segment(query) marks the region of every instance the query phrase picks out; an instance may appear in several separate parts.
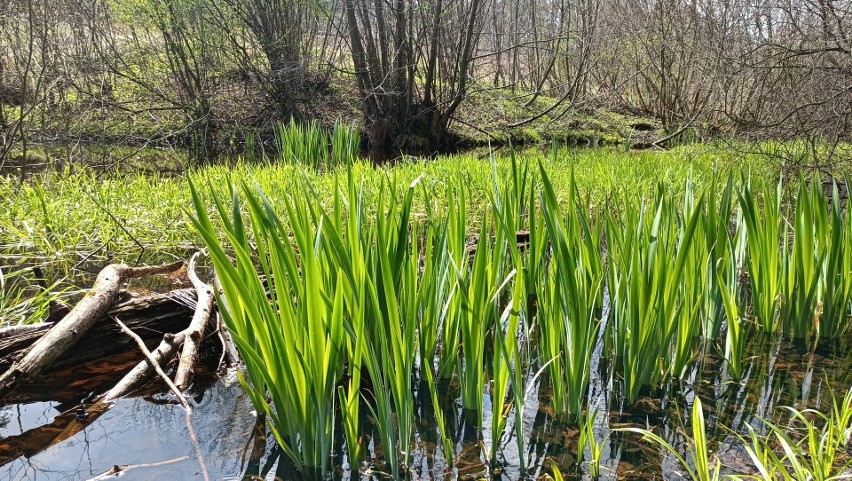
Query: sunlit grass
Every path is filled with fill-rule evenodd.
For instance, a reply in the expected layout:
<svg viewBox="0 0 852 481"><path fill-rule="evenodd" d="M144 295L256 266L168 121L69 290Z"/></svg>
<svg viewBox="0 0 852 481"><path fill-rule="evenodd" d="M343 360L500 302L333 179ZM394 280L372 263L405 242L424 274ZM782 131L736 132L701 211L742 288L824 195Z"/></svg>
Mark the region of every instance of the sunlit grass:
<svg viewBox="0 0 852 481"><path fill-rule="evenodd" d="M182 212L191 202L186 178L191 178L197 185L210 184L214 189L200 193L206 205L212 204L212 195L227 195L228 179L258 185L271 198L279 198L299 188L303 179L308 179L324 204L328 203L334 191L334 176L286 163L270 162L253 163L237 160L230 164L193 168L181 177L123 174L116 171L98 172L93 170L50 172L37 175L22 185L17 178L0 176L0 251L45 256L58 267L68 268L95 251L93 259L116 258L134 259L145 249L144 259L153 261L169 253L178 253L203 243ZM565 193L572 168L582 196L593 206L601 205L613 191L632 199L650 194L660 181L678 197L686 178L692 176L699 188L717 173L742 170L759 171L763 168L760 160L736 159L702 146L663 152L635 152L627 154L611 150L559 150L557 157L534 150L517 153L527 163L541 159L558 195ZM363 183L364 204L374 210L381 180L392 172L402 185L422 176L421 189L430 193L430 201L446 210L453 186L446 179L463 178L469 191L466 201L471 212L482 212L489 199L492 183L488 160L470 153L427 160L406 160L378 168L363 161L355 162L353 172ZM508 152L495 154L498 172L503 173L512 168ZM429 211L419 195L411 206L416 218ZM477 230L480 217L474 215L466 227L472 233Z"/></svg>
<svg viewBox="0 0 852 481"><path fill-rule="evenodd" d="M804 202L785 199L785 185L774 175L748 175L749 163L730 165L722 157L697 147L669 152L557 151L547 157L536 151L483 158L467 155L378 167L362 162L332 163L248 164L202 168L179 178L62 173L47 175L30 184L0 181L10 200L0 213L4 251L41 254L64 263L95 250L117 256L145 249L158 254L202 245L208 248L224 292L223 314L246 364L241 382L294 467L308 477L328 477L339 438L343 440L350 465L379 471L396 480L410 476L418 441L415 422L421 386L433 404L441 452L452 467L459 441L438 405L445 396L467 414L463 420L481 446L482 463L498 471L506 436L515 436L521 459L527 450L522 416L529 392L546 382L554 422L580 427L583 453L590 447L589 473L599 474L602 441L595 443L587 401L593 352L599 347L609 376L619 384L614 402L629 406L647 391L687 376L702 348L722 350L734 382L742 377L745 332L753 326L770 335L835 337L846 330L850 305L852 234L838 194L825 197L817 179L791 182ZM716 474L703 445L695 445L689 462L705 464L695 479L711 479ZM704 423L698 405L692 423ZM338 139L340 150L351 141Z"/></svg>

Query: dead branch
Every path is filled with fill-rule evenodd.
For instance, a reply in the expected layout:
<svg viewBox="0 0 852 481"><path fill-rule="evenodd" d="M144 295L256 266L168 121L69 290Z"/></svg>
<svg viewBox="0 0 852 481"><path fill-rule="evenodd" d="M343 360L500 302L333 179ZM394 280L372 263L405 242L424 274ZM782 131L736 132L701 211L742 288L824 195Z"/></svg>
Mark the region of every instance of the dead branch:
<svg viewBox="0 0 852 481"><path fill-rule="evenodd" d="M155 372L159 375L179 401L182 406L187 412L191 412L191 407L180 391L162 369L158 361L147 347L142 339L125 325L117 316L114 320L125 333L136 341L139 348Z"/></svg>
<svg viewBox="0 0 852 481"><path fill-rule="evenodd" d="M168 265L148 267L133 267L122 264L113 264L104 268L98 276L90 292L60 321L35 343L21 360L17 362L0 377L0 399L6 396L23 381L30 379L42 371L78 342L85 334L112 306L118 296L120 287L126 279L174 271L184 263L180 261Z"/></svg>
<svg viewBox="0 0 852 481"><path fill-rule="evenodd" d="M88 479L87 481L102 481L111 479L115 479L122 476L124 472L135 469L144 468L157 467L174 464L187 460L190 456L183 456L173 459L154 463L150 463L131 465L114 465L114 467L107 471L97 476Z"/></svg>
<svg viewBox="0 0 852 481"><path fill-rule="evenodd" d="M218 301L222 303L221 307L217 312L217 329L223 349L223 360L226 355L230 359L228 364L233 366L238 364L240 359L238 351L229 333L224 325L221 313L222 309L226 310L229 308L221 285L219 281L218 277L214 277L214 284L218 297Z"/></svg>
<svg viewBox="0 0 852 481"><path fill-rule="evenodd" d="M110 403L126 395L144 385L149 379L154 370L150 360L146 358L145 360L141 361L130 371L111 389L97 402ZM186 330L174 335L168 333L164 335L160 344L151 356L157 365L165 365L176 354L178 346L184 342Z"/></svg>
<svg viewBox="0 0 852 481"><path fill-rule="evenodd" d="M195 271L197 260L200 253L195 253L190 260L188 266L188 275L190 280L197 292L197 306L192 320L187 330L182 352L175 376L175 385L182 390L188 387L198 356L199 349L204 337L205 330L210 318L214 305L214 297L212 285L203 282L199 279Z"/></svg>

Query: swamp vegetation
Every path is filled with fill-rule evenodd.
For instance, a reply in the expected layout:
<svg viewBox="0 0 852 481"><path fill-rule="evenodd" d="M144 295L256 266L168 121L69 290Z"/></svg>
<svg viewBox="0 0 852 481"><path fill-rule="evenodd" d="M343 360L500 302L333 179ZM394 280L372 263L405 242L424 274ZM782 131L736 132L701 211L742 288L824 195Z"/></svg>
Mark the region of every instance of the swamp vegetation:
<svg viewBox="0 0 852 481"><path fill-rule="evenodd" d="M381 480L743 479L816 481L852 478L852 223L848 211L852 146L852 1L844 0L0 0L0 479Z"/></svg>
<svg viewBox="0 0 852 481"><path fill-rule="evenodd" d="M722 355L723 382L733 388L743 379L744 343L756 336L774 336L817 344L842 339L848 325L852 283L852 231L845 217L844 184L799 178L795 202L782 205L782 182L754 188L745 174L720 173L698 189L689 178L677 197L661 185L643 199L615 194L594 206L581 193L570 169L560 200L544 167L510 156L503 171L490 161L490 190L480 208L469 207L465 177L446 176L446 199L436 199L419 177L403 185L393 173L373 186L375 201L366 203L364 182L351 167L334 173L330 198L319 197L309 181L276 201L250 182L230 183L231 196L212 195L223 237L213 225L199 186L192 183L194 223L208 248L229 307L222 312L247 365L242 384L296 471L311 478L330 476L333 451L343 450L350 470L362 465L400 479L411 469L416 397L422 388L440 405L439 393L460 404L463 422L480 444L487 472L501 472L500 446L514 436L519 461L526 457L522 417L530 389L543 377L554 422L580 427L593 408L588 403L593 354L599 343L608 362L607 402L629 412L641 398L666 390L685 393L696 360L712 350ZM448 466L455 466L457 442L440 414L435 419L440 454ZM770 469L784 473L797 454L788 449ZM485 393L490 393L491 438L483 437ZM836 405L839 428L848 437L847 404ZM708 470L706 454L699 445L691 458L697 470ZM414 198L421 197L423 218L412 219ZM335 447L335 426L342 426L344 446ZM586 432L578 449L579 459L593 434ZM700 431L700 404L696 402L695 427ZM830 461L825 476L843 468ZM365 440L365 421L377 437Z"/></svg>
<svg viewBox="0 0 852 481"><path fill-rule="evenodd" d="M147 398L121 399L106 413L82 405L90 417L52 421L78 437L130 421L135 427L116 438L127 450L122 456L106 440L89 443L88 477L107 476L117 454L133 479L173 472L176 479L276 476L281 479L538 479L611 479L757 477L761 479L829 479L846 473L850 428L849 326L852 295L852 223L847 222L847 178L806 172L778 177L775 165L701 144L663 152L627 152L610 150L505 150L378 166L358 160L356 135L342 127L329 134L292 125L280 131L278 149L290 163L262 157L190 170L179 177L79 167L41 173L26 183L7 177L0 186L8 200L1 213L3 258L19 267L3 269L3 315L8 325L41 321L57 300L77 298L80 271L119 258L151 263L182 257L202 245L217 281L216 304L243 364L218 376L199 373L189 391L191 444L180 426L137 424L138 403L167 403L149 408L169 420L177 398L152 382L141 391ZM44 456L80 456L75 436L37 449L20 447L34 426L27 409L53 406L50 395L17 403L19 430L7 426L0 449L11 480L40 476L83 476L64 461L50 461ZM162 441L137 448L130 440L139 436ZM159 290L162 286L132 281L133 286ZM73 393L55 408L76 404Z"/></svg>

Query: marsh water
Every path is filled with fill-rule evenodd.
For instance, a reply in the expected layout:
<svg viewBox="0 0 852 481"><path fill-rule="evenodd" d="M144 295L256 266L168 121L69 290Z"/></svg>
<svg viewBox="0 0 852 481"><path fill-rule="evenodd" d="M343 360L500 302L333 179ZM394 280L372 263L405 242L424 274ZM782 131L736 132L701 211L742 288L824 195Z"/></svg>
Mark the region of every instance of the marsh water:
<svg viewBox="0 0 852 481"><path fill-rule="evenodd" d="M232 369L206 376L190 390L193 409L190 419L170 394L147 391L145 395L119 400L108 410L92 412L85 405L44 395L41 401L0 406L0 480L101 480L121 477L128 480L205 480L222 480L297 479L269 432L261 426ZM790 419L783 407L829 409L834 395L842 396L852 383L852 337L810 345L753 333L746 346L742 381L730 380L717 345L698 344L692 369L682 380L672 381L659 390L646 392L633 406L624 406L618 380L600 339L594 354L588 408L595 413L595 438L603 442L602 473L603 479L682 479L675 459L634 436L611 430L628 427L653 428L673 445L683 448L693 401L699 395L704 406L711 452L717 455L726 473L752 473L751 463L736 433L745 434L751 425L758 433L765 433L764 419L782 425ZM557 465L566 478L590 478L578 449L579 429L556 418L551 409L547 380L533 383L522 415L526 470L522 471L510 413L494 469L484 461L489 451L491 398L486 391L482 432L467 422L458 399L457 386L443 386L440 403L454 442L455 465L448 465L438 444L440 439L431 399L425 386L416 393L415 416L417 429L411 469L413 479L539 479ZM387 479L381 460L381 450L366 411L367 464L354 469L347 462L340 428L334 454L335 479ZM166 172L180 172L181 161L167 160ZM75 281L84 288L92 278L83 274ZM141 284L134 287L159 291L165 286ZM531 380L539 366L529 366L527 376ZM16 258L27 264L26 252Z"/></svg>
<svg viewBox="0 0 852 481"><path fill-rule="evenodd" d="M48 401L0 407L0 480L37 480L113 479L111 475L99 476L118 466L129 466L121 475L127 480L166 479L182 480L203 479L202 464L211 480L295 478L272 438L255 429L256 415L232 372L226 372L193 390L191 424L199 444L196 449L189 434L184 410L166 393L121 400L104 413L90 413L85 421L74 419L63 425L61 418L70 416L76 406ZM595 429L599 441L612 429L631 426L654 427L676 446L683 442L682 432L695 395L702 397L712 449L719 457L727 473L750 473L748 458L734 432L746 433L749 424L761 433L764 419L782 423L789 419L782 406L829 408L833 392L841 392L852 384L852 350L847 342L824 343L815 349L754 334L748 344L743 382L734 383L727 379L721 360L709 347L700 355L687 379L649 393L630 408L620 405L617 380L611 381L605 361L597 351L588 404L598 412ZM552 418L546 384L538 384L529 396L523 416L527 473L521 474L514 435L503 435L499 457L500 472L489 471L483 462L490 436L490 399L487 394L483 433L467 425L460 407L448 402L443 408L455 438L456 465L449 468L436 444L438 433L428 395L417 396L416 413L418 430L412 468L414 479L479 479L490 475L497 479L536 479L549 471L554 461L567 476L586 477L584 464L577 462L578 429ZM604 442L603 473L605 479L680 479L676 462L635 437L615 432ZM370 464L358 474L348 467L341 441L336 451L337 479L384 479L381 463ZM54 445L20 447L24 438L31 441L37 431L54 424L54 429L70 429L75 422L80 424L78 433ZM379 448L373 442L368 443L373 454ZM505 433L512 433L511 416Z"/></svg>

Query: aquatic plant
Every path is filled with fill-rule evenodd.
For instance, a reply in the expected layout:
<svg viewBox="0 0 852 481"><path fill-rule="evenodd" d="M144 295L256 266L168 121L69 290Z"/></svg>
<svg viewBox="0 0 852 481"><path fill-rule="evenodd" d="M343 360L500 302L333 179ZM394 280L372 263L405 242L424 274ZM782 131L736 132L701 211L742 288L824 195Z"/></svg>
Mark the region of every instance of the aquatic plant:
<svg viewBox="0 0 852 481"><path fill-rule="evenodd" d="M694 364L697 336L717 338L725 325L724 355L733 379L742 378L747 297L740 293L740 266L758 273L751 286L766 303L754 307L759 320L771 309L770 333L780 328L788 336L821 331L820 304L837 318L826 323L824 336L844 332L850 297L843 262L849 262L849 228L838 205L834 210L814 185L799 184L802 201L788 229L798 232L788 248L781 243L781 212L766 215L746 184L739 189L730 179L719 192L686 182L677 197L660 184L655 194L642 202L614 196L601 216L581 193L573 171L560 179L560 189L542 161L533 176L525 162L512 158L507 166L491 159L490 190L479 200L466 174L452 173L440 192L395 171L377 181L356 162L322 179L332 186L320 187L312 169L291 169L302 178L298 188L270 199L261 187L230 183L230 202L213 186L201 192L192 184L194 224L207 244L223 289L225 322L246 362L241 382L293 465L309 478L329 474L335 427L342 426L350 466L366 461L396 480L410 476L415 445L417 396L434 404L439 448L450 465L456 463L456 437L439 403L439 389L464 408L466 427L482 434L486 390L491 394L490 439L480 439L485 452L474 455L499 470L499 452L511 415L522 471L525 467L524 410L527 395L543 372L550 381L554 418L580 425L580 459L589 451L588 473L599 475L602 446L594 440L592 414L586 408L593 350L600 338L612 361L625 403L633 403L643 389L659 387L664 380L684 376ZM606 289L612 308L604 333L599 319ZM696 440L692 457L707 465L706 441ZM778 219L777 251L772 246L773 235L758 229ZM365 411L376 435L364 445ZM806 304L801 312L778 300L782 297ZM212 198L215 222L204 206ZM839 269L828 265L829 259L838 259ZM734 191L741 209L734 213Z"/></svg>
<svg viewBox="0 0 852 481"><path fill-rule="evenodd" d="M738 286L736 279L731 279L725 280L721 277L718 278L719 290L723 299L724 310L727 322L725 347L724 352L725 359L729 367L733 379L739 381L742 375L742 364L745 340L743 328L737 304Z"/></svg>
<svg viewBox="0 0 852 481"><path fill-rule="evenodd" d="M357 126L352 126L340 120L336 121L332 131L330 140L331 146L331 156L329 160L333 166L341 165L347 166L353 164L357 161L360 150L361 143L360 132Z"/></svg>
<svg viewBox="0 0 852 481"><path fill-rule="evenodd" d="M780 181L774 189L763 191L763 209L759 208L752 188L748 182L744 182L738 192L740 212L742 213L748 247L746 260L751 288L751 299L758 326L761 331L769 333L774 332L776 327L779 301L782 290L782 282L783 262L781 246L781 229L783 221L781 217L781 185Z"/></svg>
<svg viewBox="0 0 852 481"><path fill-rule="evenodd" d="M517 396L513 397L513 402L507 402L507 396L510 383L513 392L523 389L520 380L521 361L517 344L517 338L521 306L524 295L523 283L516 280L510 302L507 305L494 328L494 341L492 357L492 366L493 378L491 386L491 404L492 408L491 421L490 459L493 466L496 462L496 454L512 408L523 410L523 401L519 402ZM523 456L523 450L519 443L519 456ZM515 422L521 421L517 416ZM523 428L521 424L515 428ZM520 467L523 469L523 460Z"/></svg>
<svg viewBox="0 0 852 481"><path fill-rule="evenodd" d="M707 440L702 404L699 398L695 397L691 413L692 435L688 440L687 457L683 456L680 451L667 441L650 430L638 428L628 428L616 429L615 431L631 432L642 435L643 440L656 444L667 453L675 457L678 463L686 473L686 477L694 481L717 481L722 478L720 461L716 458L715 463L711 462Z"/></svg>
<svg viewBox="0 0 852 481"><path fill-rule="evenodd" d="M820 272L821 278L820 296L815 329L819 337L836 338L844 334L848 327L849 308L852 301L852 278L849 274L852 270L852 222L849 222L848 213L844 215L837 182L832 180L830 197L827 201L826 224L819 229L819 238L825 251L824 262ZM822 208L826 201L818 197L813 203L816 208ZM814 192L821 191L814 181ZM848 192L849 184L847 180L845 184Z"/></svg>
<svg viewBox="0 0 852 481"><path fill-rule="evenodd" d="M783 236L782 299L780 303L780 316L783 334L789 337L801 339L816 331L818 318L818 303L821 273L825 259L828 234L828 221L825 196L820 188L814 183L809 187L804 178L800 179L792 227L786 224ZM793 236L792 247L788 247L787 238Z"/></svg>
<svg viewBox="0 0 852 481"><path fill-rule="evenodd" d="M667 372L679 374L673 360L672 340L680 327L679 321L685 318L680 311L684 308L681 295L686 273L696 273L696 267L689 263L691 247L703 207L702 196L679 225L677 213L669 196L659 189L651 212L642 204L615 205L605 216L609 263L608 276L613 315L607 325L608 342L614 353L624 380L623 393L628 404L634 402L641 388L655 386ZM693 330L695 325L686 324L683 328Z"/></svg>
<svg viewBox="0 0 852 481"><path fill-rule="evenodd" d="M704 249L700 250L707 256L705 287L703 297L701 333L705 339L712 340L719 337L725 312L721 281L725 281L728 287L738 280L737 276L741 260L733 250L736 246L732 240L731 225L735 204L733 176L728 176L724 186L720 193L716 176L707 189L707 207L704 211L702 226L705 242ZM744 230L738 230L734 234L738 240ZM734 299L739 299L735 294Z"/></svg>
<svg viewBox="0 0 852 481"><path fill-rule="evenodd" d="M486 380L486 374L484 370L485 341L488 332L495 328L497 323L499 296L509 285L515 271L504 274L503 269L508 249L505 235L500 236L500 229L496 233L497 240L493 246L484 221L468 275L457 267L461 299L461 306L459 328L462 351L463 366L459 369L459 379L463 406L468 413L473 415L472 419L477 427L482 427L483 392Z"/></svg>
<svg viewBox="0 0 852 481"><path fill-rule="evenodd" d="M601 472L600 471L604 445L610 437L608 433L600 442L595 438L594 427L595 420L598 412L597 410L591 411L587 410L581 430L582 441L580 445L589 449L590 456L588 458L587 464L589 475L594 479L599 479ZM582 460L586 456L578 450L578 459Z"/></svg>
<svg viewBox="0 0 852 481"><path fill-rule="evenodd" d="M60 281L55 282L50 285L40 285L24 276L28 269L14 270L0 268L0 327L7 327L37 323L45 319L50 311L51 304L57 301L66 289L60 288Z"/></svg>
<svg viewBox="0 0 852 481"><path fill-rule="evenodd" d="M275 159L287 163L293 163L327 171L341 165L345 166L356 163L360 149L360 133L358 129L339 120L335 124L330 133L316 121L302 124L292 119L287 123L280 123L275 128L276 135L273 144L275 148Z"/></svg>
<svg viewBox="0 0 852 481"><path fill-rule="evenodd" d="M790 425L780 426L764 420L764 424L769 428L769 436L760 436L749 425L749 440L739 438L746 444L745 448L760 476L749 477L766 481L782 479L786 481L801 480L827 481L848 478L847 469L851 463L844 452L852 434L852 389L839 401L832 393L832 406L827 414L813 409L798 410L791 407L786 408L791 414ZM776 444L782 454L776 454Z"/></svg>
<svg viewBox="0 0 852 481"><path fill-rule="evenodd" d="M376 219L371 264L373 282L367 285L376 288L369 291L371 321L366 331L369 337L367 363L376 398L386 397L385 390L389 391L392 406L385 401L378 403L380 411L373 416L380 420L385 461L391 465L393 475L396 480L410 464L414 431L414 395L412 386L415 364L417 317L418 244L409 240L409 219L414 190L417 184L417 179L406 190L402 201L398 202L393 195L389 195L389 205L384 214ZM379 196L379 205L384 205L384 190ZM392 182L388 188L389 193L396 187ZM389 432L395 427L395 437Z"/></svg>
<svg viewBox="0 0 852 481"><path fill-rule="evenodd" d="M563 218L554 190L546 173L540 164L540 174L542 179L541 214L546 220L546 232L539 234L546 236L552 252L547 276L537 296L540 302L536 317L536 321L540 330L539 343L543 357L542 362L547 364L552 387L554 408L570 422L578 422L586 396L590 375L591 354L598 337L600 323L595 317L595 311L603 283L603 273L595 259L600 259L600 232L591 230L585 217L585 210L579 203L576 188L569 190L568 213Z"/></svg>
<svg viewBox="0 0 852 481"><path fill-rule="evenodd" d="M230 251L235 258L233 263L221 244L195 186L191 184L195 211L192 220L208 246L228 307L221 310L224 320L242 356L246 375L240 374L240 381L258 412L265 413L271 430L282 449L298 470L308 477L325 476L330 472L330 456L334 437L336 386L341 377L345 350L344 307L344 292L347 287L342 277L333 278L329 260L321 247L325 239L321 226L315 224L310 202L298 193L281 201L287 216L287 230L270 202L263 193L244 187L251 227L246 224L234 185L230 210L218 197L214 197ZM263 278L255 270L254 258L260 262ZM267 401L267 395L271 400L274 410ZM250 244L248 228L253 235Z"/></svg>

